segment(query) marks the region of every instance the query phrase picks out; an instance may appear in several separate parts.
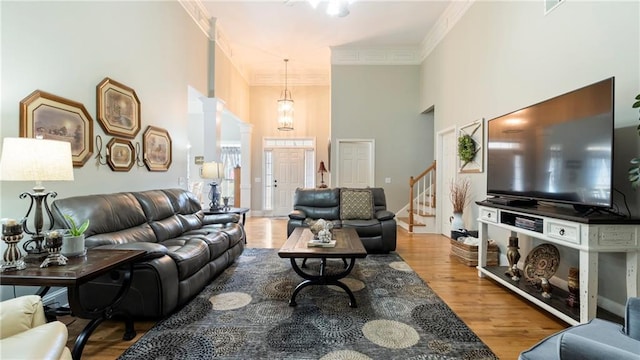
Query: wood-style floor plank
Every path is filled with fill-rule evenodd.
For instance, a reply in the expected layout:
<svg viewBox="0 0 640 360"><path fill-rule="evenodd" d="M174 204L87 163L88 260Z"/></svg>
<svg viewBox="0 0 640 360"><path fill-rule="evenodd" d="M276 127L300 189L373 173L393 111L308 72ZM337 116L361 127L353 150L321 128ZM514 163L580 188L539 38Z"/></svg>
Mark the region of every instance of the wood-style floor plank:
<svg viewBox="0 0 640 360"><path fill-rule="evenodd" d="M411 234L398 227L397 252L447 304L491 349L501 359L516 359L519 353L543 338L565 328L567 324L559 320L488 279L477 277L477 269L464 265L449 255L450 248L449 239L441 235L419 234ZM107 321L99 326L86 344L83 354L83 359L107 360L115 359L135 341L154 325L154 321L141 321L134 323L138 335L134 340L126 341L121 340L124 326L121 322ZM286 219L248 217L245 225L249 247L262 248L279 248L286 239ZM63 316L62 321L68 324L70 335L68 346L72 348L75 338L87 321Z"/></svg>

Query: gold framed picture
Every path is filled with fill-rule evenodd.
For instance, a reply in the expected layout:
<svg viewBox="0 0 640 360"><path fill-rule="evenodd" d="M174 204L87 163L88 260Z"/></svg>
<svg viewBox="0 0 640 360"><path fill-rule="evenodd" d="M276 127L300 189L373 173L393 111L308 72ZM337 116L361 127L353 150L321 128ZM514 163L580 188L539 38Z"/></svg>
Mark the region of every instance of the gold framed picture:
<svg viewBox="0 0 640 360"><path fill-rule="evenodd" d="M129 87L107 77L100 82L96 87L97 99L97 119L106 134L128 138L134 138L141 129L140 102L134 90Z"/></svg>
<svg viewBox="0 0 640 360"><path fill-rule="evenodd" d="M167 171L169 168L172 161L172 142L168 132L164 129L152 126L148 126L143 135L143 157L145 165L149 171Z"/></svg>
<svg viewBox="0 0 640 360"><path fill-rule="evenodd" d="M107 158L107 162L110 168L114 171L118 171L125 172L131 169L135 160L135 150L131 142L127 140L116 138L112 138L107 145L107 149L108 153Z"/></svg>
<svg viewBox="0 0 640 360"><path fill-rule="evenodd" d="M83 104L39 90L35 90L20 102L20 126L19 133L21 137L38 138L65 141L71 144L73 167L82 167L93 153L93 121Z"/></svg>

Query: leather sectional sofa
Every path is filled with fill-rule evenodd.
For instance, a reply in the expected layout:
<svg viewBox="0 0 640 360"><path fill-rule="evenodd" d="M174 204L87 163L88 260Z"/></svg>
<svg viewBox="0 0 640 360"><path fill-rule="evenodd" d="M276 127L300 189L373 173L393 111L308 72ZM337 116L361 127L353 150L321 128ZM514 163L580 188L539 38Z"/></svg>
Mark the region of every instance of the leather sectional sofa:
<svg viewBox="0 0 640 360"><path fill-rule="evenodd" d="M85 246L89 248L112 249L141 249L146 251L146 256L134 265L133 281L121 307L136 318L159 318L164 317L199 293L213 279L229 266L243 251L246 238L243 226L238 223L239 216L234 214L204 215L199 202L193 194L180 188L148 191L81 196L55 200L52 205L55 226L62 229L71 227L63 215L70 215L78 224L90 219L90 225L85 234ZM84 308L99 308L114 297L120 287L124 273L120 271L113 271L80 287L81 299Z"/></svg>
<svg viewBox="0 0 640 360"><path fill-rule="evenodd" d="M304 226L308 227L310 222L321 218L333 222L335 227L350 227L355 228L367 252L372 253L387 253L396 249L397 231L395 214L386 208L386 197L383 188L350 189L346 188L303 189L298 187L295 193L293 203L294 210L289 214L287 230L289 236L296 227ZM351 205L351 199L364 199L369 203L355 211L346 211Z"/></svg>

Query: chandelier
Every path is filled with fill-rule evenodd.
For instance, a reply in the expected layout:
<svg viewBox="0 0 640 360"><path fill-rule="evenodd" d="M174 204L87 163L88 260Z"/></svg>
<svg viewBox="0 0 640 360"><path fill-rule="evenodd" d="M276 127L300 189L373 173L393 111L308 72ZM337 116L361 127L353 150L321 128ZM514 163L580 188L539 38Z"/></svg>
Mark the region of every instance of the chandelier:
<svg viewBox="0 0 640 360"><path fill-rule="evenodd" d="M334 17L344 17L350 14L348 6L356 0L328 0L326 11L327 15ZM307 0L314 9L316 9L322 0Z"/></svg>
<svg viewBox="0 0 640 360"><path fill-rule="evenodd" d="M294 101L292 100L291 93L287 88L287 69L288 59L284 59L285 65L285 87L278 102L278 130L283 131L289 131L293 130L293 112L294 110L293 105Z"/></svg>

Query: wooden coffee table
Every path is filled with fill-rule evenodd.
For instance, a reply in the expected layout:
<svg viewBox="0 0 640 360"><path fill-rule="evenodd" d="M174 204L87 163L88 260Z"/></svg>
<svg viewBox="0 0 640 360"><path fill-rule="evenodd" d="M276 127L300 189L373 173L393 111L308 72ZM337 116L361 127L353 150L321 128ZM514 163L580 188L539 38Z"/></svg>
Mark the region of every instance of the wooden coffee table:
<svg viewBox="0 0 640 360"><path fill-rule="evenodd" d="M308 228L298 227L293 232L278 252L278 255L282 258L289 258L292 266L293 270L305 280L296 286L289 302L289 306L297 306L295 299L298 293L305 287L313 285L334 285L343 289L348 295L350 299L349 307L357 307L355 298L351 290L343 283L339 281L350 273L354 267L356 258L365 258L367 253L355 229L349 228L334 229L333 232L336 239L336 246L331 248L319 247L308 247L307 244L314 236ZM308 258L317 258L321 259L319 274L312 274L304 272L295 260ZM345 270L336 274L326 274L326 263L327 259L351 259Z"/></svg>
<svg viewBox="0 0 640 360"><path fill-rule="evenodd" d="M99 324L115 315L123 315L125 319L125 332L123 336L123 340L132 340L136 334L133 324L133 320L124 309L119 307L131 284L134 262L144 256L145 250L101 250L89 249L85 256L69 257L67 264L63 266L51 265L45 268L39 268L40 263L28 263L26 269L0 273L0 285L42 286L36 295L44 296L50 287L67 287L71 315L86 319L92 319L78 336L71 354L74 360L80 359L85 344L91 334ZM81 285L97 277L110 271L122 267L128 270L124 272L119 291L106 307L99 309L85 309L80 299L80 289Z"/></svg>

